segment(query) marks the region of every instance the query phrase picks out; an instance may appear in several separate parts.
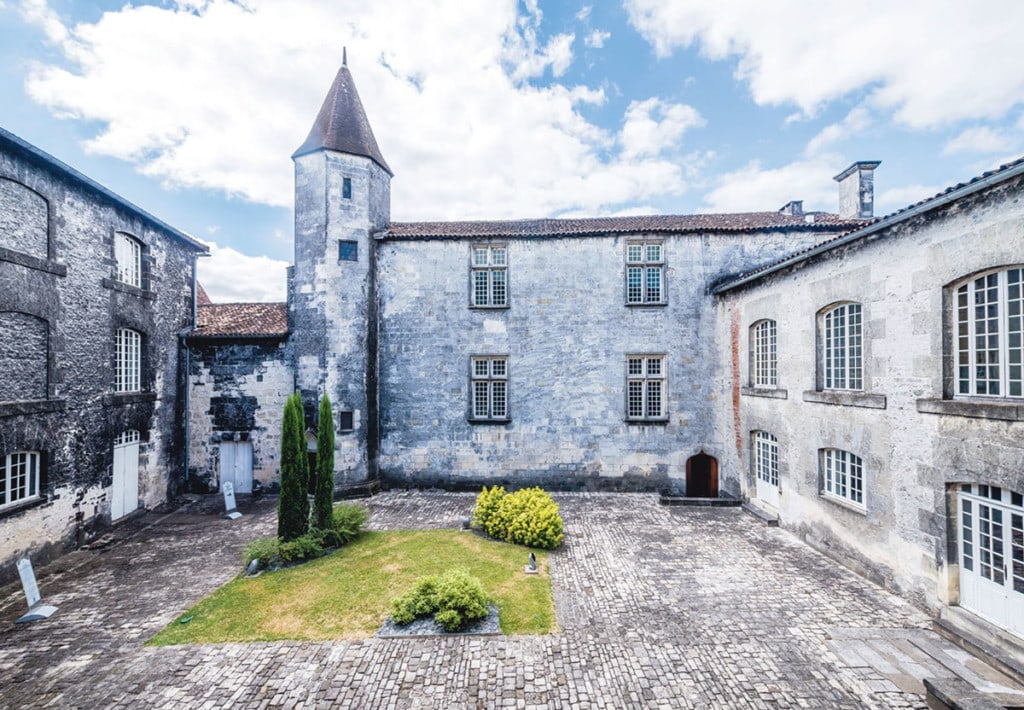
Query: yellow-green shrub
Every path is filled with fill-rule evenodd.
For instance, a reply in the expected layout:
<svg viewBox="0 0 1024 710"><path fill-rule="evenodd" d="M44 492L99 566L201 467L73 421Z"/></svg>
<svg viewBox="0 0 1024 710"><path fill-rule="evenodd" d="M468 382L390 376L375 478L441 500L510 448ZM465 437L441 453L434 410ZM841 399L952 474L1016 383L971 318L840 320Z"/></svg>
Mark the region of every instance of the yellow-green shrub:
<svg viewBox="0 0 1024 710"><path fill-rule="evenodd" d="M473 512L473 525L478 526L488 534L494 536L490 531L500 504L506 493L503 487L495 486L490 489L484 486L476 501L476 505Z"/></svg>
<svg viewBox="0 0 1024 710"><path fill-rule="evenodd" d="M516 544L539 548L550 549L557 547L564 540L563 523L558 507L549 494L538 487L522 489L507 495L503 488L495 487L489 491L485 487L477 499L477 507L474 511L474 520L490 536Z"/></svg>

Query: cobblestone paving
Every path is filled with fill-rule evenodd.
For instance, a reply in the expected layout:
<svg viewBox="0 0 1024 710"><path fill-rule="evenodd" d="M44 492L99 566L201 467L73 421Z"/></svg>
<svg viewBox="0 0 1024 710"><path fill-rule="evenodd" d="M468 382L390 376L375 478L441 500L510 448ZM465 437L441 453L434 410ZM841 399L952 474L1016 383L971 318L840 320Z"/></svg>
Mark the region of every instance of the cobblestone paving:
<svg viewBox="0 0 1024 710"><path fill-rule="evenodd" d="M195 602L240 571L240 552L246 540L274 530L274 500L249 502L245 517L233 522L201 510L140 518L118 529L119 542L104 550L75 553L37 572L45 602L60 608L48 621L14 625L24 606L19 586L0 589L0 708L278 707L459 708L623 707L690 708L924 708L915 686L900 688L867 664L844 660L829 632L839 629L859 638L901 629L924 635L927 616L816 553L782 530L766 527L736 508L666 508L651 494L558 494L567 527L566 544L550 557L559 631L548 636L379 639L325 643L296 642L143 648L143 642ZM405 491L380 494L367 502L375 529L457 527L473 506L473 495Z"/></svg>

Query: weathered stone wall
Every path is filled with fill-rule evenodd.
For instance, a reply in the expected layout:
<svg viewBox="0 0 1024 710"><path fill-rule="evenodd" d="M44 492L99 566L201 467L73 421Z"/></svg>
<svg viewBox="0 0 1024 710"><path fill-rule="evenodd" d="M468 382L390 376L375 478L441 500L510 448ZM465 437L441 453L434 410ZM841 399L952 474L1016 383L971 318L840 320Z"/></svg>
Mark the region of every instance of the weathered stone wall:
<svg viewBox="0 0 1024 710"><path fill-rule="evenodd" d="M779 439L781 484L779 511L781 524L868 575L931 608L956 600L955 530L948 487L953 482L988 483L1024 493L1024 422L981 418L984 406L962 401L944 401L944 368L950 368L951 326L950 287L975 273L1024 263L1024 210L1020 181L889 228L869 242L834 250L823 257L722 297L716 321L727 362L720 362L716 376L720 399L728 405L715 409L726 446L722 468L727 486L752 498L757 496L749 449L752 430L765 430ZM852 397L847 404L821 402L816 390L818 312L839 300L863 304L865 393L876 397ZM865 460L866 512L851 509L820 494L818 451L826 446L848 450ZM779 387L776 397L756 396L744 387L749 384L750 326L764 317L777 320ZM947 414L928 413L944 404Z"/></svg>
<svg viewBox="0 0 1024 710"><path fill-rule="evenodd" d="M14 357L26 363L18 386L4 389L4 397L15 400L0 403L0 455L21 451L40 451L45 461L42 496L19 507L0 511L0 577L13 575L13 561L21 555L50 553L84 540L109 521L114 437L131 428L140 431L139 504L149 508L163 503L181 470L184 440L176 418L178 403L178 333L191 323L191 278L195 248L12 144L0 145L0 213L25 219L12 230L7 219L0 243L0 312L25 324L35 324L33 333L10 358L6 350L0 361L5 370L16 367ZM115 331L126 326L142 333L142 393L113 395ZM143 244L144 289L130 287L114 280L114 231L128 232Z"/></svg>
<svg viewBox="0 0 1024 710"><path fill-rule="evenodd" d="M368 325L376 319L373 234L387 227L390 213L390 176L370 159L328 151L321 151L296 158L295 261L290 283L289 314L297 389L302 393L308 427L314 426L319 398L325 391L330 396L335 412L352 411L354 431L338 436L335 457L335 481L340 485L363 482L373 477L376 463L376 331ZM356 242L357 259L353 261L339 259L339 240ZM343 179L351 179L351 198L342 197Z"/></svg>
<svg viewBox="0 0 1024 710"><path fill-rule="evenodd" d="M281 420L285 401L294 390L294 374L291 366L287 344L281 339L241 339L229 341L193 339L190 343L189 388L189 477L197 481L201 490L218 490L220 485L219 466L220 444L224 441L251 441L253 457L253 478L267 486L279 481L279 463Z"/></svg>
<svg viewBox="0 0 1024 710"><path fill-rule="evenodd" d="M767 233L736 235L664 235L666 306L625 306L625 236L494 240L508 245L509 308L493 310L469 308L470 252L474 240L386 240L379 246L381 475L395 485L477 486L481 483L515 485L539 484L552 488L652 490L684 488L686 459L702 451L719 458L723 455L714 409L721 406L713 376L721 356L715 300L708 295L708 285L730 273L742 271L825 238L821 233ZM626 355L659 354L666 355L668 422L655 424L626 423ZM510 424L468 422L471 355L508 355Z"/></svg>

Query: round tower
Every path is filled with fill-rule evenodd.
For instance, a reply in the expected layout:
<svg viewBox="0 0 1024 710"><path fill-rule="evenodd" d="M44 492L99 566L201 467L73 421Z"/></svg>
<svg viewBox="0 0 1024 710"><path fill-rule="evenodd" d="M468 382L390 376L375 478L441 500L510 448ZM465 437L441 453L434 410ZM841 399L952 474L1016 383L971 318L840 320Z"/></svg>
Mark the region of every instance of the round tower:
<svg viewBox="0 0 1024 710"><path fill-rule="evenodd" d="M373 236L386 228L390 220L390 180L393 174L380 152L348 67L345 57L306 139L292 156L295 168L295 198L294 261L289 280L289 315L296 388L302 393L308 427L312 425L320 395L327 392L334 408L336 433L335 480L338 487L376 480L377 419L375 258Z"/></svg>

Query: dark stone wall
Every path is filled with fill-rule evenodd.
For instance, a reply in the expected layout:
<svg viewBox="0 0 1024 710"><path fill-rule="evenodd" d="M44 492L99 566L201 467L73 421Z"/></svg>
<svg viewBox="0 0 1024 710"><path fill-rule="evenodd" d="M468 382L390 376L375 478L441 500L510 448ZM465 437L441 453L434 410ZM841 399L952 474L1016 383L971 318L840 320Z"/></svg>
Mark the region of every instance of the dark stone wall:
<svg viewBox="0 0 1024 710"><path fill-rule="evenodd" d="M109 522L114 437L132 428L140 432L139 506L149 508L163 504L183 473L183 437L176 417L182 386L178 365L178 333L192 324L191 286L195 247L14 145L0 144L0 305L0 325L14 346L0 349L0 456L19 451L40 451L45 461L42 495L16 508L0 510L0 578L12 575L14 558L44 550L64 549L84 541ZM128 394L114 394L115 332L122 326L142 333L142 391ZM114 232L130 233L143 244L143 289L115 281Z"/></svg>

